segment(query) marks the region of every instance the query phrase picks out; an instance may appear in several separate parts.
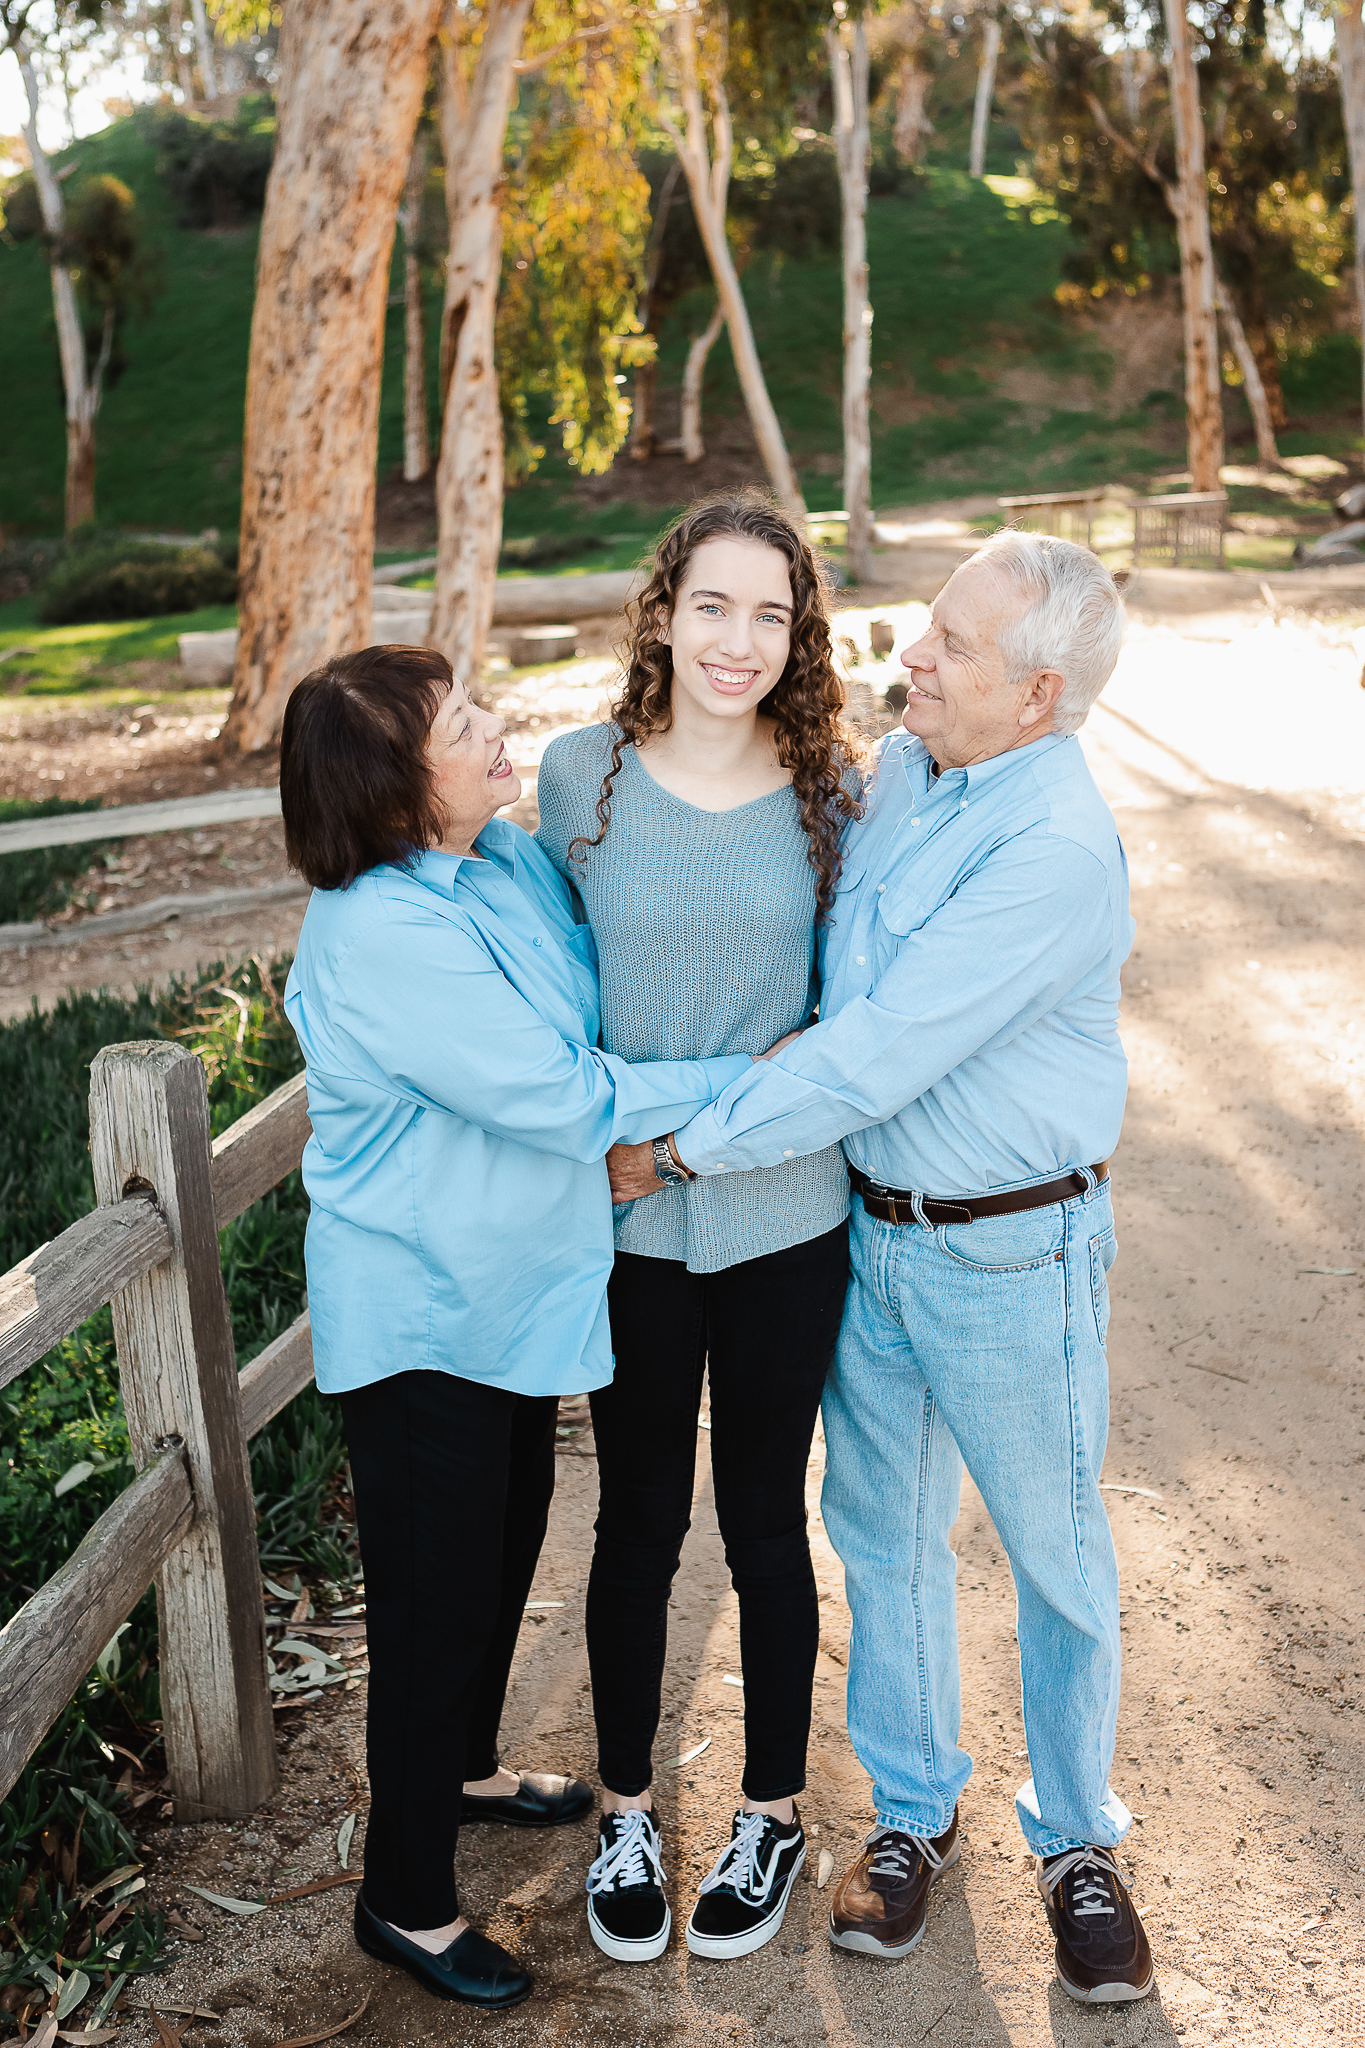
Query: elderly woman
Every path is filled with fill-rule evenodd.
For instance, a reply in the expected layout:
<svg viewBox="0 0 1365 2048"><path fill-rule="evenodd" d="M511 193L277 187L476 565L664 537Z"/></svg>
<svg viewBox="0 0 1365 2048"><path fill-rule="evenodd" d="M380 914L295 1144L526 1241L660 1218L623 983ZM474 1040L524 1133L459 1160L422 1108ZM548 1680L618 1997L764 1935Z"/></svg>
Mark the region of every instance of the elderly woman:
<svg viewBox="0 0 1365 2048"><path fill-rule="evenodd" d="M367 1953L406 1970L434 1994L491 2009L512 2006L530 1993L529 1973L460 1915L452 1864L462 1818L542 1825L578 1818L591 1802L586 1785L501 1770L495 1745L510 1663L548 1518L558 1396L599 1389L612 1376L605 1294L612 1258L612 1217L604 1155L610 1145L685 1121L750 1064L747 1056L631 1065L598 1050L596 952L564 881L528 834L494 814L521 795L498 717L478 707L438 653L383 645L332 660L297 686L284 716L281 791L289 858L314 886L285 999L305 1056L313 1133L302 1162L311 1207L306 1256L317 1384L343 1403L367 1591L370 1653L368 1756L372 1800L355 1936Z"/></svg>

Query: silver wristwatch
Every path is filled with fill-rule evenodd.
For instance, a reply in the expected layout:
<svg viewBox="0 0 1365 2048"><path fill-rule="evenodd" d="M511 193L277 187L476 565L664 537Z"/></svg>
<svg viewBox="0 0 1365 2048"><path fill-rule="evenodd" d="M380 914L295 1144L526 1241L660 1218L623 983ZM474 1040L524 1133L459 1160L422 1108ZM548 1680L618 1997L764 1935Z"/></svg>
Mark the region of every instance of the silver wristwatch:
<svg viewBox="0 0 1365 2048"><path fill-rule="evenodd" d="M666 1135L655 1137L652 1143L653 1160L656 1176L665 1185L684 1185L696 1178L694 1174L676 1162L671 1152Z"/></svg>

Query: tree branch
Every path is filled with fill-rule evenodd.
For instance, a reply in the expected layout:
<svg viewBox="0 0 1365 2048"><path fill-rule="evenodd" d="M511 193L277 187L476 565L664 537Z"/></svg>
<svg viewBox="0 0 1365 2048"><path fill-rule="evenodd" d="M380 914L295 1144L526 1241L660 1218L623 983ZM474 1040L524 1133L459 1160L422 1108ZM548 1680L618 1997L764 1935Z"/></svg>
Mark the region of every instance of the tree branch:
<svg viewBox="0 0 1365 2048"><path fill-rule="evenodd" d="M1144 156L1135 144L1118 130L1112 121L1102 103L1094 93L1087 91L1084 97L1101 132L1161 189L1173 212L1177 210L1171 189L1159 171L1154 154Z"/></svg>

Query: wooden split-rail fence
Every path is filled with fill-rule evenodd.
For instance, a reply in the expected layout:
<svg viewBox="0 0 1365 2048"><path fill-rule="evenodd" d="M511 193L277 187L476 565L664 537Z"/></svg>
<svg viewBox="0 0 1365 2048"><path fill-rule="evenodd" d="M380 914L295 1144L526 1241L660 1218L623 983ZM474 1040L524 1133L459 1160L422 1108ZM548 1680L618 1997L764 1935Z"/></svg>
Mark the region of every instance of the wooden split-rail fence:
<svg viewBox="0 0 1365 2048"><path fill-rule="evenodd" d="M91 1064L91 1148L98 1207L0 1278L0 1387L28 1368L101 1306L111 1302L121 1384L136 1476L59 1570L0 1631L0 1799L8 1793L35 1748L154 1577L157 1585L162 1717L171 1791L180 1820L247 1814L271 1796L277 1781L248 1440L313 1379L308 1314L238 1372L217 1233L298 1165L310 1131L303 1076L286 1084L211 1144L204 1067L175 1044L156 1040L106 1047Z"/></svg>

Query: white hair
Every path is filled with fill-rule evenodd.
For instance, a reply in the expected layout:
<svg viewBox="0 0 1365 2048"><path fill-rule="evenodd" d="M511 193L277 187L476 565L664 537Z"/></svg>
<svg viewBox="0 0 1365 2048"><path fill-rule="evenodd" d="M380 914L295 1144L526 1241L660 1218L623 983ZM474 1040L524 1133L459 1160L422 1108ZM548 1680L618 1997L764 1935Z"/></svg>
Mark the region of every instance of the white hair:
<svg viewBox="0 0 1365 2048"><path fill-rule="evenodd" d="M1090 549L1056 536L1004 530L991 537L965 566L985 565L1011 581L1031 602L999 630L998 642L1010 684L1021 684L1038 670L1058 670L1066 680L1053 714L1052 730L1069 733L1079 730L1115 668L1124 637L1126 617L1112 574Z"/></svg>

